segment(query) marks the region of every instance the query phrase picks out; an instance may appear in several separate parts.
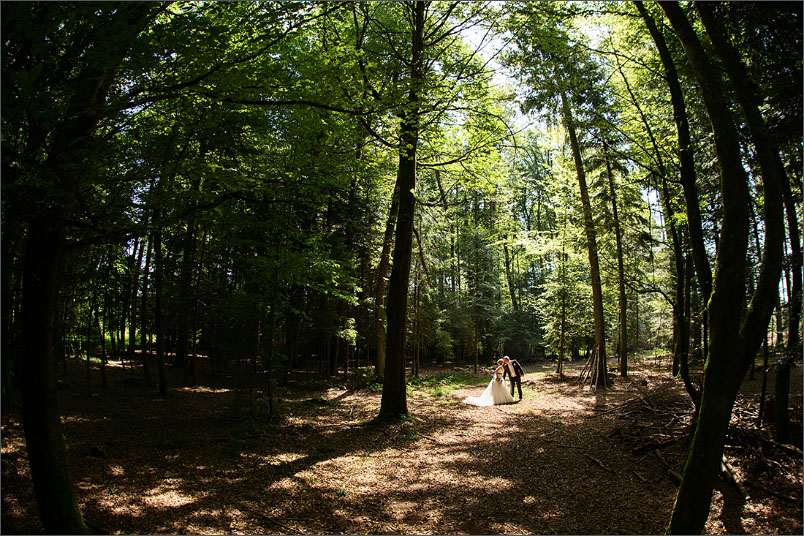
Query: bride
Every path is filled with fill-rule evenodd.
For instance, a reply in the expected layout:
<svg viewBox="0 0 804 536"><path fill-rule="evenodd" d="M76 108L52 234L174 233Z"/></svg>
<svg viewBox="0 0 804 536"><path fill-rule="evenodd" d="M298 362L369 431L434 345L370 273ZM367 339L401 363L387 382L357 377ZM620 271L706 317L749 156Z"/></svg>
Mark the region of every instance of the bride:
<svg viewBox="0 0 804 536"><path fill-rule="evenodd" d="M497 367L491 380L486 388L479 397L469 396L461 402L479 406L487 406L511 403L515 401L513 397L505 387L505 383L503 379L503 359L497 361Z"/></svg>

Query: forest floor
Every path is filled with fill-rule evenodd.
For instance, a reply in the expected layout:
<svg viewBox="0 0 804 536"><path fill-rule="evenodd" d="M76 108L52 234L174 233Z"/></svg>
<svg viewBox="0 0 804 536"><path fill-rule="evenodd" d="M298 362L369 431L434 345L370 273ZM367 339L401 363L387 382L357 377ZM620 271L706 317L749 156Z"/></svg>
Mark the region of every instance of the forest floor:
<svg viewBox="0 0 804 536"><path fill-rule="evenodd" d="M91 529L102 534L314 533L319 534L663 534L677 489L672 472L680 473L687 447L691 404L680 382L670 377L667 361L632 364L627 380L616 378L613 388L597 393L576 386L581 364L568 365L564 379L554 375L554 362L525 366L524 401L506 406L476 407L460 403L465 396L482 392L490 376L484 372L471 383L452 384L427 375L407 391L411 420L391 425L373 424L382 396L377 386L315 382L292 384L291 389L273 389L279 405L275 415L268 419L266 394L249 388L249 377L203 378L204 387L173 387L163 399L140 376L113 366L107 369L107 387L101 389L99 371L92 372L94 394L88 397L84 365L74 360L60 383L63 429L80 506ZM725 457L740 485L721 477L716 482L707 534L802 534L802 450L774 443L767 428L756 428L761 374L747 381L736 405ZM2 534L40 534L19 414L10 413L2 421ZM794 435L801 436L802 369L798 364L793 372ZM175 386L182 384L178 371L171 369Z"/></svg>

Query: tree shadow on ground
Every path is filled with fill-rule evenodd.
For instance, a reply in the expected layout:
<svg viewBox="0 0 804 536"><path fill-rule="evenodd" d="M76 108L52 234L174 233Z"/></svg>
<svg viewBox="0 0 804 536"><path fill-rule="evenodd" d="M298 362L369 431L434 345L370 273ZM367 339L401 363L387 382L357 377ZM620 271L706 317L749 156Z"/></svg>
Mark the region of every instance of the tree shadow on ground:
<svg viewBox="0 0 804 536"><path fill-rule="evenodd" d="M390 425L371 424L379 409L380 393L341 388L281 392L280 415L267 419L264 393L256 389L248 412L244 403L245 392L219 383L215 387L173 388L165 399L154 395L151 385L110 375L110 387L91 399L76 392L62 392L65 435L82 510L94 531L105 533L486 533L663 533L676 489L664 466L650 449L633 454L634 448L657 430L666 430L671 417L662 413L682 395L648 374L649 386L619 381L612 390L593 392L572 387L571 379L554 383L543 377L527 385L523 403L486 408L464 405L459 400L481 387L473 386L438 397L416 389L409 392L411 420ZM25 494L26 464L20 426L11 418L3 422L4 532L32 533L42 529L29 521L36 515L32 497ZM746 506L728 497L723 509L727 531L736 533L743 526L739 519ZM685 442L679 441L662 448L665 461L678 470L685 456ZM636 416L624 402L643 399L654 405Z"/></svg>

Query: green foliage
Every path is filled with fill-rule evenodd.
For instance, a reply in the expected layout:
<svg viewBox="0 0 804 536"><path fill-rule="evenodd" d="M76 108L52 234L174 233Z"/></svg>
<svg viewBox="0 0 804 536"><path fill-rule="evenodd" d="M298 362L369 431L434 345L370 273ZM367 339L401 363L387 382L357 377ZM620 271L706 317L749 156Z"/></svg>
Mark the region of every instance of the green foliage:
<svg viewBox="0 0 804 536"><path fill-rule="evenodd" d="M454 390L473 385L478 385L488 380L484 377L482 378L463 372L452 372L443 374L423 375L412 377L407 380L407 384L411 388L424 391L434 398L441 398L448 395Z"/></svg>
<svg viewBox="0 0 804 536"><path fill-rule="evenodd" d="M598 227L607 325L616 326L616 265L607 162L612 166L625 254L631 347L666 346L672 327L666 295L675 283L662 206L658 206L659 164L672 171L677 165L675 127L660 63L643 24L630 4L549 2L428 4L427 31L449 35L426 51L419 101L411 105L410 6L398 3L204 3L152 4L121 61L82 38L93 28L112 45L123 39L97 25L113 11L93 5L11 4L4 10L3 95L3 242L9 289L19 288L27 221L66 210L69 249L59 318L63 341L73 349L101 341L86 325L95 307L101 314L104 341L135 313L137 336L154 332L155 256L145 265L157 230L163 235L163 307L168 340L176 340L186 322L187 343L223 367L254 358L274 374L302 359L337 351L341 363L347 350L366 362L373 358L376 273L400 150L398 136L401 118L414 107L420 111L414 249L408 305L409 355L417 348L425 361L489 364L500 353L527 356L542 344L556 354L563 334L566 353L584 349L591 324L588 272L580 208L566 140L556 114L561 91L566 91L583 132L581 143ZM773 130L786 140L785 164L800 160L800 104L782 98L800 84L800 65L783 70L783 54L800 42L791 13L780 6L757 15L757 27L780 32L763 40L746 31L745 7L728 4L719 8L766 100ZM78 105L83 70L109 68L108 102L91 112L97 125L90 140L77 146L60 171L81 170L68 188L46 165L72 102ZM713 255L721 208L706 115L684 62L678 62L694 134L706 243ZM516 93L489 56L496 51L474 49L485 33L508 32L512 43L498 56L521 83ZM685 228L684 199L672 176L667 178L674 223ZM513 124L526 122L515 107L530 111L528 127L512 136ZM684 50L670 38L671 52L680 58ZM760 207L762 198L758 180L753 195Z"/></svg>

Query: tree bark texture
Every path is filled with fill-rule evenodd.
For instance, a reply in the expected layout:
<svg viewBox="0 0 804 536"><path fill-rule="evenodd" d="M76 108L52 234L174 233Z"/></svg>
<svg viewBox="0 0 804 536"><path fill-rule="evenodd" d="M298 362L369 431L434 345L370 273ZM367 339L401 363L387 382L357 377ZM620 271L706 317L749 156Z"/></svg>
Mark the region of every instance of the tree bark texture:
<svg viewBox="0 0 804 536"><path fill-rule="evenodd" d="M392 200L386 225L377 276L375 295L375 327L376 347L375 374L382 377L385 373L386 355L386 318L385 305L386 281L391 264L390 259L391 250L393 243L394 231L399 209L398 180L392 195Z"/></svg>
<svg viewBox="0 0 804 536"><path fill-rule="evenodd" d="M63 249L65 230L62 225L31 224L29 228L24 271L24 288L22 308L22 335L23 339L22 380L23 421L30 469L40 519L45 532L67 534L87 532L72 483L60 421L53 334L59 287L64 262Z"/></svg>
<svg viewBox="0 0 804 536"><path fill-rule="evenodd" d="M83 64L74 66L76 72L71 95L67 98L64 113L49 136L42 136L41 141L50 145L31 149L32 155L36 150L48 155L42 164L41 189L52 209L29 217L24 275L22 329L24 339L23 390L23 418L29 462L39 514L45 531L49 533L80 533L88 531L80 513L68 469L65 447L60 425L55 375L55 356L53 334L59 288L64 267L63 253L66 239L65 216L74 200L70 197L84 178L86 160L91 157L94 132L104 112L104 103L119 65L137 34L148 23L149 15L160 9L160 5L125 3L107 17L105 24L88 27L84 46L86 59ZM17 10L13 15L23 18L32 16ZM26 5L14 9L31 10ZM9 14L4 7L4 18Z"/></svg>
<svg viewBox="0 0 804 536"><path fill-rule="evenodd" d="M588 193L584 168L571 110L566 94L562 92L561 96L563 119L568 132L576 169L584 215L584 226L586 234L588 255L590 266L590 274L593 297L593 309L595 329L595 344L598 349L593 370L596 388L605 388L608 382L607 373L605 339L605 326L602 293L597 245L590 201Z"/></svg>
<svg viewBox="0 0 804 536"><path fill-rule="evenodd" d="M764 257L757 286L743 320L749 222L747 176L742 166L738 136L725 97L725 90L698 37L679 5L672 2L659 2L680 40L701 89L712 127L720 173L720 186L723 204L723 219L715 267L712 293L709 304L710 347L705 369L701 404L697 426L684 468L683 479L678 491L669 528L671 533L700 534L708 517L714 478L720 469L724 443L733 405L743 379L761 341L772 307L769 291L778 284L781 262L781 245L779 225L781 221L781 189L775 177L765 176L765 202L766 237Z"/></svg>
<svg viewBox="0 0 804 536"><path fill-rule="evenodd" d="M608 150L608 145L604 140L604 153L606 165L606 169L609 191L611 198L616 247L618 276L618 299L619 321L619 347L618 351L619 357L620 375L625 378L628 370L627 351L627 304L625 288L625 275L623 254L622 237L618 212L616 191L614 183L613 173Z"/></svg>
<svg viewBox="0 0 804 536"><path fill-rule="evenodd" d="M419 134L419 102L423 79L424 21L427 2L412 2L411 7L413 14L411 86L408 97L408 106L401 115L399 165L397 184L399 207L388 296L387 325L386 369L379 417L385 419L395 419L408 415L405 378L406 360L406 325L408 292L411 263L415 204L416 168L416 152Z"/></svg>
<svg viewBox="0 0 804 536"><path fill-rule="evenodd" d="M743 328L749 343L745 352L754 351L748 358L753 361L760 344L765 338L765 333L775 302L778 298L778 283L781 273L784 234L783 205L783 184L789 184L777 147L769 134L760 111L760 101L756 87L752 82L737 53L722 30L714 5L706 2L696 2L695 4L707 33L718 56L722 61L739 101L756 149L762 175L765 197L764 213L765 219L765 242L763 259L756 291L752 300ZM780 367L781 379L777 374L777 411L781 413L782 426L777 420L777 439L787 441L789 378L789 359L785 359ZM793 224L790 228L797 230L797 224L793 207ZM798 263L802 262L799 250ZM797 322L794 331L797 337ZM788 377L783 378L786 370Z"/></svg>

